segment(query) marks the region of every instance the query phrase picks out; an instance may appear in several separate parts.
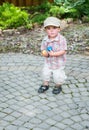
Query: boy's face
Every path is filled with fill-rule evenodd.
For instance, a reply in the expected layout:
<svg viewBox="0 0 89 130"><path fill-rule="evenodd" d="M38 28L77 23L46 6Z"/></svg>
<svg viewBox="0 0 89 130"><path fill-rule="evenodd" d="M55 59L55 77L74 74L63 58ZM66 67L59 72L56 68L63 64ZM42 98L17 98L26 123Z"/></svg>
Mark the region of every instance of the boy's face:
<svg viewBox="0 0 89 130"><path fill-rule="evenodd" d="M58 34L60 31L60 27L51 26L47 26L45 29L47 34L48 34L49 38L55 38Z"/></svg>

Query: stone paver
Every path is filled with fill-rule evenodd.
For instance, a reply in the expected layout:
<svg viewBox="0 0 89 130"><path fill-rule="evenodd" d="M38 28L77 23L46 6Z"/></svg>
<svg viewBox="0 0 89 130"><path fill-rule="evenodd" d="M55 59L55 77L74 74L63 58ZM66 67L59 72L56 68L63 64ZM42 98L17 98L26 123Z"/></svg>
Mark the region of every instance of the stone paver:
<svg viewBox="0 0 89 130"><path fill-rule="evenodd" d="M50 84L50 88L46 93L42 94L38 94L37 91L42 82L41 74L41 70L43 66L43 57L39 56L32 55L26 54L19 54L10 53L6 54L0 54L0 130L89 130L89 58L88 56L78 55L67 55L66 73L68 77L67 80L63 86L63 92L58 95L53 95L52 92L53 87L54 83L52 81Z"/></svg>

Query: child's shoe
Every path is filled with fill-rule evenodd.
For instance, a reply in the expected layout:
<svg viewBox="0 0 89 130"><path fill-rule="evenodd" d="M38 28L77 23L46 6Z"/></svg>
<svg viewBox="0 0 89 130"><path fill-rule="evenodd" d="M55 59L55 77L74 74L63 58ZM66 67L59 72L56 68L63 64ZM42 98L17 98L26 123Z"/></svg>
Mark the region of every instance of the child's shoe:
<svg viewBox="0 0 89 130"><path fill-rule="evenodd" d="M54 87L53 91L51 92L54 94L59 94L62 90L61 84L59 87Z"/></svg>
<svg viewBox="0 0 89 130"><path fill-rule="evenodd" d="M38 93L43 93L49 89L49 86L45 85L40 85L42 86L38 89Z"/></svg>

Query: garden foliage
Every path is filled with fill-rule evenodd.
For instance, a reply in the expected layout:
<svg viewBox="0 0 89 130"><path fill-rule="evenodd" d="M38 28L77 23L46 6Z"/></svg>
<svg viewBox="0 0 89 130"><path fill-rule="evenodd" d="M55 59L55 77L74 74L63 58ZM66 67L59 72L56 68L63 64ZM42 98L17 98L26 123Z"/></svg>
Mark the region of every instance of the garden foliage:
<svg viewBox="0 0 89 130"><path fill-rule="evenodd" d="M64 13L65 15L64 16L76 18L80 18L80 19L85 15L89 17L89 0L54 0L54 1L59 7L60 9L61 7L64 8Z"/></svg>
<svg viewBox="0 0 89 130"><path fill-rule="evenodd" d="M16 28L23 25L26 26L28 23L29 14L25 11L21 11L21 9L17 7L16 8L13 4L5 3L1 6L0 7L0 28L3 29L12 28Z"/></svg>
<svg viewBox="0 0 89 130"><path fill-rule="evenodd" d="M34 23L42 24L45 18L49 16L55 16L61 19L68 18L73 18L74 20L77 19L81 19L81 21L83 17L85 17L87 18L87 22L89 22L89 0L54 0L54 2L53 3L49 3L47 0L43 0L43 3L41 5L35 6L25 7L21 8L19 7L15 7L13 4L5 3L1 6L0 7L0 28L3 29L12 28L16 28L20 26L24 26L30 28L31 28Z"/></svg>

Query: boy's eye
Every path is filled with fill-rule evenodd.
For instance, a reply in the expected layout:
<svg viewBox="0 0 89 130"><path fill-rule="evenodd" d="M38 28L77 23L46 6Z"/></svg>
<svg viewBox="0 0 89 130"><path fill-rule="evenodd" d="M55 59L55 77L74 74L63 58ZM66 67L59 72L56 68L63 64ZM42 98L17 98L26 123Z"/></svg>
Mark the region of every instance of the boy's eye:
<svg viewBox="0 0 89 130"><path fill-rule="evenodd" d="M53 27L53 29L56 29L58 27Z"/></svg>
<svg viewBox="0 0 89 130"><path fill-rule="evenodd" d="M49 30L50 30L50 27L45 28Z"/></svg>

